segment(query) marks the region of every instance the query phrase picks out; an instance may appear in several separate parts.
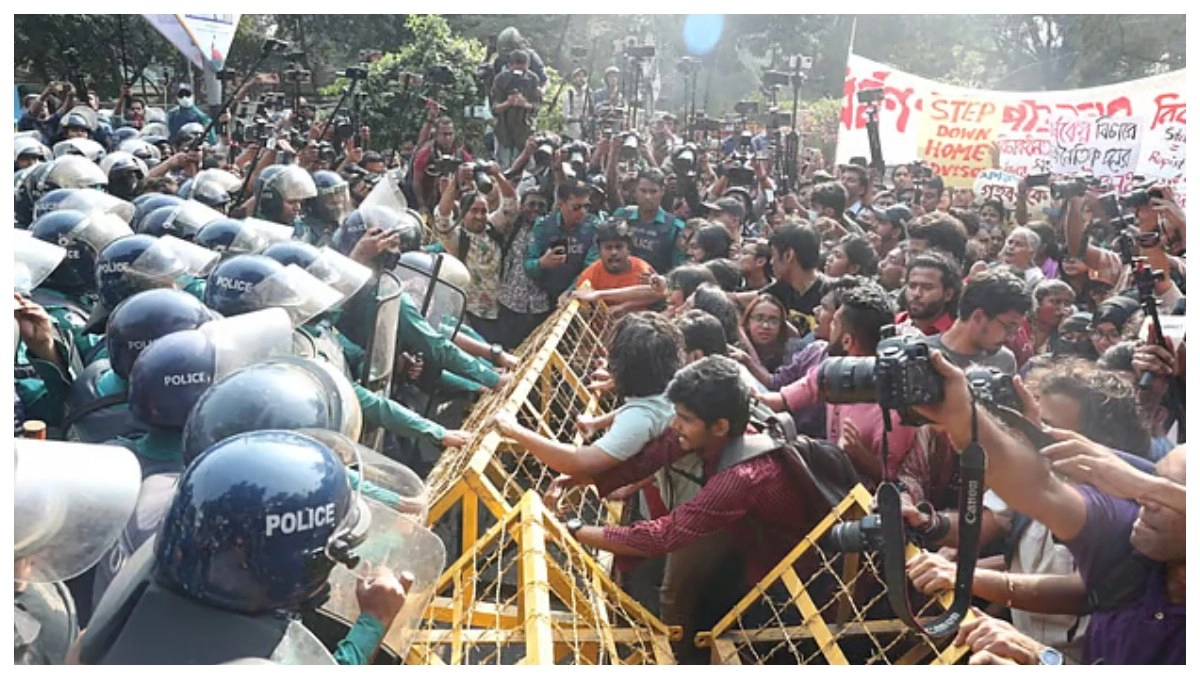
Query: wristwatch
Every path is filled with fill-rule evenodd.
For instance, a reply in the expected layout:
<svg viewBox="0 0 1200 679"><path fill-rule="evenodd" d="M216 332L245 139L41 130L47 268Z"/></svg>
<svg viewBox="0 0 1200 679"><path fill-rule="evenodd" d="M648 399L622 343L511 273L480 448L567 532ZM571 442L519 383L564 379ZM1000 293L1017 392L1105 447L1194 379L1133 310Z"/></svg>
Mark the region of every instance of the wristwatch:
<svg viewBox="0 0 1200 679"><path fill-rule="evenodd" d="M576 534L583 526L584 524L579 518L573 518L566 521L565 525L569 533L574 538Z"/></svg>
<svg viewBox="0 0 1200 679"><path fill-rule="evenodd" d="M491 361L494 362L498 361L504 351L503 346L498 343L493 343L490 347L491 357Z"/></svg>
<svg viewBox="0 0 1200 679"><path fill-rule="evenodd" d="M1064 665L1064 657L1062 653L1053 647L1046 646L1041 649L1038 655L1039 665Z"/></svg>

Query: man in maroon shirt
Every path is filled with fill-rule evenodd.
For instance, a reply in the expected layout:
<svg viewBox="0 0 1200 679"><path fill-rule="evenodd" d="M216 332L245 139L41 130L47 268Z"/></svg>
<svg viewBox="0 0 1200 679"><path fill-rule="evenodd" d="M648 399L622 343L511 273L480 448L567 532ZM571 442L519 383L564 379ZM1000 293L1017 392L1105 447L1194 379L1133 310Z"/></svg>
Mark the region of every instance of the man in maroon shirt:
<svg viewBox="0 0 1200 679"><path fill-rule="evenodd" d="M579 542L606 550L618 556L649 557L664 555L719 530L728 530L746 559L747 582L757 582L791 551L821 517L811 515L789 472L773 454L765 454L722 468L721 455L733 446L762 444L763 435L745 434L750 414L750 395L735 361L722 356L709 356L684 367L667 388L667 397L674 405L676 414L667 433L650 442L640 453L591 480L603 495L628 484L640 481L689 453L696 452L703 458L706 483L696 496L660 518L624 526L594 527L568 521L568 527Z"/></svg>
<svg viewBox="0 0 1200 679"><path fill-rule="evenodd" d="M910 258L907 265L904 290L906 311L900 312L895 318L897 326L912 326L926 335L936 335L946 331L953 325L959 296L962 286L962 276L956 265L939 251L927 250Z"/></svg>

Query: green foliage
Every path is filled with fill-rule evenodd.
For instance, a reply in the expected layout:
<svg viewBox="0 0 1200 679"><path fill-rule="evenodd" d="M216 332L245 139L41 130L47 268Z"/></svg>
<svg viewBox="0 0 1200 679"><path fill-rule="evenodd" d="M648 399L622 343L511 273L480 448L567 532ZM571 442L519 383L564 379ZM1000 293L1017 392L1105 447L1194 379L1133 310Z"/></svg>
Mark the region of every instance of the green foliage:
<svg viewBox="0 0 1200 679"><path fill-rule="evenodd" d="M428 112L420 96L426 96L439 102L446 108L445 114L455 121L461 138L476 141L482 138L482 121L465 115L467 108L478 104L483 99L475 78L476 66L483 61L485 50L480 42L454 35L443 18L436 15L408 15L404 29L413 37L395 52L387 53L369 67L367 80L359 86L367 95L362 121L371 126L374 147L396 148L404 138L417 136ZM427 83L404 90L404 73L425 75L430 67L443 64L451 70L454 80L450 86L438 87ZM348 80L340 78L321 92L335 98L348 86Z"/></svg>
<svg viewBox="0 0 1200 679"><path fill-rule="evenodd" d="M548 83L544 90L546 101L539 109L537 117L535 131L550 131L561 135L565 127L565 119L563 112L562 100L566 95L563 90L564 82L559 72L548 65L546 71ZM555 107L550 106L555 94L562 92Z"/></svg>

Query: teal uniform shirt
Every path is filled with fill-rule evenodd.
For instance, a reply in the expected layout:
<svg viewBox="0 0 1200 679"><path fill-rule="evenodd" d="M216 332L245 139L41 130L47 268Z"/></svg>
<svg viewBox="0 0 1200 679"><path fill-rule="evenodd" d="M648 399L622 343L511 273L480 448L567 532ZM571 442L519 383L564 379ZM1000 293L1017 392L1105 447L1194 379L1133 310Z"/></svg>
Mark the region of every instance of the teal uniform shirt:
<svg viewBox="0 0 1200 679"><path fill-rule="evenodd" d="M194 278L183 287L183 291L191 295L203 303L206 290L206 279L200 278Z"/></svg>
<svg viewBox="0 0 1200 679"><path fill-rule="evenodd" d="M429 324L408 295L402 295L401 299L398 338L402 350L412 353L423 353L427 365L447 371L493 389L499 382L499 374L486 363L471 356L455 345L443 334Z"/></svg>
<svg viewBox="0 0 1200 679"><path fill-rule="evenodd" d="M65 414L65 405L68 399L71 385L71 377L52 362L28 355L24 342L19 342L14 367L14 388L25 409L26 420L40 420L53 429L59 427ZM63 365L67 364L68 349L65 343L60 340L55 340L55 348Z"/></svg>
<svg viewBox="0 0 1200 679"><path fill-rule="evenodd" d="M44 307L53 320L62 337L70 339L71 344L81 357L93 353L98 345L103 345L103 335L84 332L87 316L99 298L92 294L80 295L68 295L49 288L39 287L34 299ZM85 315L80 319L73 309L81 309ZM57 299L62 303L54 303Z"/></svg>
<svg viewBox="0 0 1200 679"><path fill-rule="evenodd" d="M640 221L638 206L627 206L615 210L611 218L627 220L630 227L632 241L629 253L646 261L658 272L663 274L686 262L687 255L679 243L680 236L686 228L685 222L660 207L653 220L646 222ZM594 242L585 259L585 267L599 259L599 244Z"/></svg>
<svg viewBox="0 0 1200 679"><path fill-rule="evenodd" d="M361 613L343 640L339 642L333 655L336 662L340 665L367 665L371 656L382 641L387 630L380 621L370 614Z"/></svg>
<svg viewBox="0 0 1200 679"><path fill-rule="evenodd" d="M424 418L402 405L368 390L356 382L352 383L362 411L364 423L371 427L379 427L399 436L421 437L439 445L445 434L445 427ZM323 358L334 365L346 365L353 359L343 353L339 356L328 356L326 352L340 350L345 346L352 347L361 361L363 351L326 322L304 325L299 328L314 340ZM321 340L332 336L337 339L336 344Z"/></svg>
<svg viewBox="0 0 1200 679"><path fill-rule="evenodd" d="M145 435L134 438L119 437L110 443L122 446L134 452L142 469L142 479L155 474L182 472L183 468L182 443L182 429L177 429L151 426Z"/></svg>

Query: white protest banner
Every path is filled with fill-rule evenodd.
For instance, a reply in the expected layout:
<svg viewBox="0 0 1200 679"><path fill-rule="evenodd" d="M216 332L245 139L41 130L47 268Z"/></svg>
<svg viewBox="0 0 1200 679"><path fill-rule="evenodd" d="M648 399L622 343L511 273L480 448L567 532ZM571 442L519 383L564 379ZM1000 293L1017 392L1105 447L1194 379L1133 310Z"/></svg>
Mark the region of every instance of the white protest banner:
<svg viewBox="0 0 1200 679"><path fill-rule="evenodd" d="M997 142L1000 155L1000 168L1005 172L1023 177L1050 173L1050 159L1053 147L1048 134L1029 134L1015 133L1013 134L1001 134Z"/></svg>
<svg viewBox="0 0 1200 679"><path fill-rule="evenodd" d="M999 200L1010 208L1015 207L1017 187L1021 179L1018 175L1000 170L990 169L982 171L976 178L973 187L973 191L976 199L981 201L992 200Z"/></svg>
<svg viewBox="0 0 1200 679"><path fill-rule="evenodd" d="M1177 201L1181 207L1186 207L1186 128L1184 124L1173 123L1164 127L1164 134L1145 154L1142 166L1148 178L1154 178L1171 187Z"/></svg>
<svg viewBox="0 0 1200 679"><path fill-rule="evenodd" d="M210 63L213 71L219 71L223 68L240 19L240 14L146 14L141 15L176 47L186 58L198 68L203 69L206 62Z"/></svg>
<svg viewBox="0 0 1200 679"><path fill-rule="evenodd" d="M1051 140L1054 147L1051 162L1051 172L1069 175L1084 174L1094 176L1112 189L1124 192L1131 188L1140 151L1143 126L1142 120L1131 118L1094 118L1064 117L1052 124Z"/></svg>
<svg viewBox="0 0 1200 679"><path fill-rule="evenodd" d="M1011 92L970 89L944 84L895 69L891 66L851 54L847 64L835 162L846 163L853 156L870 157L866 128L867 106L857 102L857 94L864 90L881 88L884 95L879 114L882 153L887 164L899 164L925 158L948 186L971 187L977 174L990 167L990 145L1014 138L1048 140L1053 122L1064 117L1113 117L1140 118L1146 127L1141 133L1143 157L1136 160L1135 174L1151 175L1145 155L1165 137L1165 130L1174 124L1181 127L1186 123L1185 70L1097 88L1040 92ZM1005 169L1020 176L1015 164Z"/></svg>

